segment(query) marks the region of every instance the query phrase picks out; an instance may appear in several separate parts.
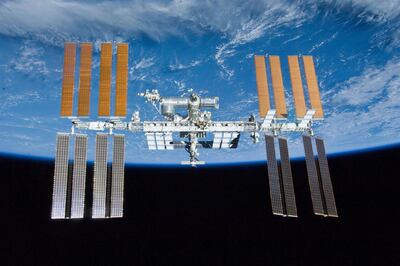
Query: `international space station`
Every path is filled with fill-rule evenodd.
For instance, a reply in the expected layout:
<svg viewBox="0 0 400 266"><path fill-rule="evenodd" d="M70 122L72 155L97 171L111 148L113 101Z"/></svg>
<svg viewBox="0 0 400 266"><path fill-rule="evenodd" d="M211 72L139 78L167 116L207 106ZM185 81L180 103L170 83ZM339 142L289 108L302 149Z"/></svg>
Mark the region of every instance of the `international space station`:
<svg viewBox="0 0 400 266"><path fill-rule="evenodd" d="M246 134L251 138L253 143L258 143L261 135L265 138L269 187L273 214L282 216L298 217L287 140L281 133L294 132L302 132L308 178L314 213L326 217L338 217L323 139L313 136L313 122L324 118L316 74L312 56L287 56L296 118L289 122L281 68L280 56L254 55L256 81L259 103L259 122L253 114L246 121L212 121L211 110L219 108L219 97L204 98L193 92L188 98L163 96L156 90L150 90L137 94L156 107L165 120L159 121L141 121L139 112L136 111L127 119L128 61L128 43L102 43L100 54L100 73L97 117L96 121L89 120L92 67L92 43L65 43L61 104L61 117L68 119L71 127L70 132L58 132L57 137L51 219L83 218L85 213L85 194L88 136L88 131L96 131L91 218L112 218L123 217L125 134L137 133L143 134L149 150L157 151L183 149L188 153L188 160L180 163L195 166L206 163L198 158L200 149L236 149L242 136ZM113 114L111 112L111 98L113 63L113 50L116 50L115 71L115 92ZM75 87L75 65L79 65L79 85ZM304 93L302 76L305 76L308 93ZM109 140L112 140L112 154L109 154ZM74 109L74 97L79 102ZM271 77L271 83L268 82L268 72ZM79 53L79 64L77 60L77 49ZM279 148L279 158L275 151ZM76 90L78 95L74 96Z"/></svg>

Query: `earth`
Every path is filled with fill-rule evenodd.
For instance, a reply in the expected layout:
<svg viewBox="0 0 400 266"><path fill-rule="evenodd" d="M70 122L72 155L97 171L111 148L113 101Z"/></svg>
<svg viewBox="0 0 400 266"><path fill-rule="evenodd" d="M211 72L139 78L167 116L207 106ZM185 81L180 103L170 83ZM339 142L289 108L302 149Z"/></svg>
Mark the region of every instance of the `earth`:
<svg viewBox="0 0 400 266"><path fill-rule="evenodd" d="M325 139L327 153L332 154L399 143L400 120L400 2L396 0L290 1L234 1L230 0L208 1L156 1L100 1L24 0L16 1L0 0L0 117L2 128L0 132L0 153L37 157L54 158L56 133L70 131L70 121L59 117L63 58L63 44L67 41L94 43L91 97L91 118L96 119L99 71L99 49L102 42L129 42L128 120L134 111L139 111L142 120L163 120L162 116L137 93L156 88L162 96L187 96L193 91L203 96L220 98L220 108L212 113L213 120L247 120L250 114L258 115L258 106L253 55L280 55L285 89L290 115L294 113L286 55L313 55L325 113L325 121L315 124L315 133ZM177 163L188 158L184 150L166 151L148 151L144 133L127 134L126 162L136 164ZM200 158L210 163L240 163L266 160L263 142L253 145L249 136L243 133L237 150L201 150ZM289 140L291 158L304 156L300 135L294 133L285 135ZM94 135L90 134L88 159L93 160Z"/></svg>

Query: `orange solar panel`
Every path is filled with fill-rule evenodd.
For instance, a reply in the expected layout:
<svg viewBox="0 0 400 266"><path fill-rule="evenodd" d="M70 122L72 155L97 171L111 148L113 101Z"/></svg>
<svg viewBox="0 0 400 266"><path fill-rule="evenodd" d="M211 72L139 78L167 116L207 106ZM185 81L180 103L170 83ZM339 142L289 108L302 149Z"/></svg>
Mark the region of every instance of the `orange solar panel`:
<svg viewBox="0 0 400 266"><path fill-rule="evenodd" d="M313 57L311 56L303 56L304 69L307 82L308 91L311 105L313 110L314 108L316 112L315 111L314 118L318 118L322 119L323 117L323 112L320 95L317 79L314 66Z"/></svg>
<svg viewBox="0 0 400 266"><path fill-rule="evenodd" d="M64 60L63 75L62 86L61 109L61 116L73 116L73 105L74 83L75 64L76 54L76 43L65 43L64 48Z"/></svg>
<svg viewBox="0 0 400 266"><path fill-rule="evenodd" d="M288 57L290 76L292 87L296 113L297 118L302 118L305 116L306 112L306 106L305 102L301 76L299 65L298 58L297 56L288 56Z"/></svg>
<svg viewBox="0 0 400 266"><path fill-rule="evenodd" d="M119 43L121 44L117 44L117 58L116 81L116 87L115 110L115 116L126 116L127 106L127 93L128 71L128 44L124 43Z"/></svg>
<svg viewBox="0 0 400 266"><path fill-rule="evenodd" d="M266 72L265 57L263 56L254 56L256 72L256 80L258 92L260 118L264 118L269 110L270 110L270 104L268 88L267 76Z"/></svg>
<svg viewBox="0 0 400 266"><path fill-rule="evenodd" d="M78 103L78 116L89 116L90 106L90 94L91 74L92 52L92 43L80 43L80 69Z"/></svg>
<svg viewBox="0 0 400 266"><path fill-rule="evenodd" d="M285 99L284 89L282 77L280 60L279 56L271 56L269 57L270 61L270 66L272 79L272 83L274 94L275 105L276 113L278 118L285 118L287 117L287 113Z"/></svg>
<svg viewBox="0 0 400 266"><path fill-rule="evenodd" d="M112 43L102 43L101 46L100 70L99 96L98 105L98 116L110 116L110 98L111 88L112 66Z"/></svg>

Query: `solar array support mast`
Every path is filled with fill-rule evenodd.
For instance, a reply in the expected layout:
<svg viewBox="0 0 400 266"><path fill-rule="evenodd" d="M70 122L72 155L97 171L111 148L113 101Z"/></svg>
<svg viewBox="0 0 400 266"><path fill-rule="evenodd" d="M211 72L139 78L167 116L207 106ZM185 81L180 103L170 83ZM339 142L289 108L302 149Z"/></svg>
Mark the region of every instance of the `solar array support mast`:
<svg viewBox="0 0 400 266"><path fill-rule="evenodd" d="M51 219L84 218L85 209L85 193L88 135L88 131L96 131L91 218L117 218L123 216L125 137L126 133L144 133L150 151L185 149L190 159L180 163L194 166L206 163L198 158L200 149L236 149L242 133L248 133L255 144L261 135L265 137L268 168L268 180L273 214L282 216L297 217L296 201L287 140L281 135L288 132L302 132L311 197L315 214L325 216L337 217L337 212L323 139L313 136L312 121L324 119L319 90L312 56L302 56L303 65L311 108L307 107L302 81L301 69L298 56L288 56L289 71L296 114L296 121L288 121L288 117L280 60L280 56L270 56L267 64L264 56L255 56L256 81L258 93L260 121L253 114L245 121L213 121L211 115L211 110L219 108L219 97L203 98L193 92L188 98L178 97L162 97L157 90L146 91L138 94L155 106L165 120L161 121L141 121L139 112L135 112L127 119L128 62L129 46L124 43L102 43L100 53L100 70L97 118L94 122L90 117L90 103L92 68L92 43L66 43L64 49L64 63L61 102L61 117L69 119L72 123L70 132L58 132L57 138ZM75 65L79 65L78 103L76 111L74 107L75 77ZM267 73L268 65L271 75L272 99ZM115 94L112 85L113 69L115 69ZM313 142L316 143L317 159L314 155ZM79 45L80 51L78 61L76 52ZM111 98L113 94L114 100L113 109ZM277 155L276 146L279 151L279 161ZM212 135L212 140L206 137Z"/></svg>

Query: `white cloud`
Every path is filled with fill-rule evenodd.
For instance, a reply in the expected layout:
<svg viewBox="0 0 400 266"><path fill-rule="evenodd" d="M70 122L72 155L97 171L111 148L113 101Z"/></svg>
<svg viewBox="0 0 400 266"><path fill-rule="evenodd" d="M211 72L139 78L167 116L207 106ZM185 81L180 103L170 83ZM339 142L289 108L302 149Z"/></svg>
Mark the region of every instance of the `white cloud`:
<svg viewBox="0 0 400 266"><path fill-rule="evenodd" d="M33 77L37 76L38 74L42 76L47 75L49 71L43 58L44 49L35 45L33 41L25 41L22 45L18 54L15 59L12 60L8 66L10 68L15 71L17 71Z"/></svg>
<svg viewBox="0 0 400 266"><path fill-rule="evenodd" d="M200 60L193 60L189 63L187 64L183 64L177 61L177 60L173 63L169 64L169 68L171 71L175 71L184 70L194 67L198 65L203 62Z"/></svg>
<svg viewBox="0 0 400 266"><path fill-rule="evenodd" d="M182 36L189 31L196 32L215 31L224 34L232 44L242 44L256 39L264 35L266 31L287 23L302 20L305 15L313 16L320 1L308 0L287 1L283 0L255 0L251 1L231 0L206 0L202 1L192 0L180 0L164 1L160 0L106 1L48 0L3 0L0 5L0 33L13 36L33 36L37 39L50 43L60 45L67 39L80 39L96 41L115 40L119 38L126 40L144 34L155 40L160 40L171 35ZM350 5L359 9L359 18L368 13L374 16L364 16L369 20L382 21L394 19L400 15L400 6L397 1L389 0L376 1L372 0L347 0L339 1L327 0L324 2L339 7Z"/></svg>
<svg viewBox="0 0 400 266"><path fill-rule="evenodd" d="M340 85L343 87L333 98L333 104L350 105L358 106L373 102L378 97L385 93L384 87L392 88L392 83L400 79L400 59L393 59L386 64L383 68L369 68L365 70L361 76L354 77L350 79L345 83Z"/></svg>
<svg viewBox="0 0 400 266"><path fill-rule="evenodd" d="M329 104L335 107L335 111L328 115L322 126L317 130L329 139L330 146L332 151L350 150L356 148L363 148L373 145L380 145L398 142L398 138L400 130L400 58L396 58L388 62L383 68L373 67L367 68L360 76L354 77L335 88L335 90L340 90L333 98L333 102Z"/></svg>
<svg viewBox="0 0 400 266"><path fill-rule="evenodd" d="M173 35L182 36L188 31L197 32L203 32L208 30L221 32L228 35L232 32L242 27L253 28L237 38L246 39L253 38L259 34L257 27L251 24L251 17L260 15L265 8L269 8L273 5L267 5L261 0L247 2L238 0L234 1L221 0L217 1L200 1L190 0L186 1L176 0L167 2L154 0L150 1L139 0L131 1L89 1L43 0L39 1L31 0L20 0L16 1L3 1L0 7L0 33L13 36L33 36L37 39L54 44L61 44L65 39L112 40L118 38L129 39L144 34L155 40L160 40L167 36ZM280 1L272 1L276 4Z"/></svg>
<svg viewBox="0 0 400 266"><path fill-rule="evenodd" d="M134 63L134 66L132 66L132 70L135 69L143 69L151 67L155 62L155 58L153 57L149 57L151 58L143 58L139 60L139 62Z"/></svg>

